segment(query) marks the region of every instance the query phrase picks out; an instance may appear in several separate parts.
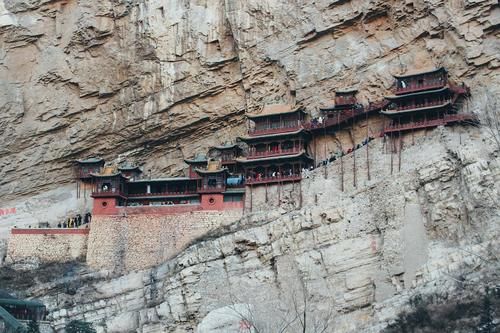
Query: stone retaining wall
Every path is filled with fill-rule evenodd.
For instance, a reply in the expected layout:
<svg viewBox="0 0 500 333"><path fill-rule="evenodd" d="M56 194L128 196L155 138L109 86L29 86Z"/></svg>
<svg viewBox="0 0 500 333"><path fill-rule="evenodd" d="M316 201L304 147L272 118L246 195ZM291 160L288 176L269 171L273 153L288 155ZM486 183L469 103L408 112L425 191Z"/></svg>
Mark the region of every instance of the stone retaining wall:
<svg viewBox="0 0 500 333"><path fill-rule="evenodd" d="M45 263L52 262L62 262L71 261L80 258L84 258L86 254L89 229L12 229L8 244L8 248L6 261L12 263L34 260Z"/></svg>
<svg viewBox="0 0 500 333"><path fill-rule="evenodd" d="M112 216L98 216L93 219L89 240L87 259L88 265L95 269L120 270L128 271L150 267L163 262L176 255L197 238L216 228L233 222L241 217L241 212L209 212L203 211L170 216L152 215Z"/></svg>

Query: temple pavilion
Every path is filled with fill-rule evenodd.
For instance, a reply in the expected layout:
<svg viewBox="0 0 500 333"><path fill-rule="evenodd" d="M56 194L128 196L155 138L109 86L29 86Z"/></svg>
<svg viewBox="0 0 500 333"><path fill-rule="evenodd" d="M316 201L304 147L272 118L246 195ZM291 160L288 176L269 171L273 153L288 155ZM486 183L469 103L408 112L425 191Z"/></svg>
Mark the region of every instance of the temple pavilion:
<svg viewBox="0 0 500 333"><path fill-rule="evenodd" d="M304 112L301 108L295 108L290 105L272 105L264 107L259 114L252 114L247 116L250 122L248 135L239 139L248 145L248 153L246 157L237 160L243 167L246 179L246 185L301 181L301 169L309 167L313 159L307 154L306 147L311 135L303 128Z"/></svg>
<svg viewBox="0 0 500 333"><path fill-rule="evenodd" d="M189 167L188 175L190 179L191 178L198 179L199 177L197 171L196 173L196 169L202 169L207 167L208 160L205 154L196 154L194 158L190 159L184 159L184 161Z"/></svg>
<svg viewBox="0 0 500 333"><path fill-rule="evenodd" d="M232 143L226 143L210 148L208 153L209 159L220 161L222 166L226 168L231 175L241 175L242 171L240 166L237 163L237 158L241 157L242 153L242 148L236 144Z"/></svg>
<svg viewBox="0 0 500 333"><path fill-rule="evenodd" d="M312 121L306 124L306 128L313 132L325 129L332 130L336 130L342 126L350 124L353 121L362 116L366 116L371 113L380 111L380 110L384 103L370 103L367 107L358 102L356 95L358 91L355 89L349 89L345 90L340 90L336 91L334 100L330 101L326 106L320 107L321 116L318 118L312 119Z"/></svg>
<svg viewBox="0 0 500 333"><path fill-rule="evenodd" d="M77 178L83 181L90 181L91 177L91 174L99 173L104 166L105 162L102 158L90 157L90 158L78 160L75 161L75 173Z"/></svg>
<svg viewBox="0 0 500 333"><path fill-rule="evenodd" d="M467 121L471 121L476 118L469 114L458 114L456 102L460 97L469 96L469 89L463 85L459 86L454 85L449 81L446 69L441 67L430 71L394 76L396 80L395 86L394 95L385 97L388 103L386 107L380 112L390 118L390 125L385 127L384 132L388 133L440 126L455 122Z"/></svg>

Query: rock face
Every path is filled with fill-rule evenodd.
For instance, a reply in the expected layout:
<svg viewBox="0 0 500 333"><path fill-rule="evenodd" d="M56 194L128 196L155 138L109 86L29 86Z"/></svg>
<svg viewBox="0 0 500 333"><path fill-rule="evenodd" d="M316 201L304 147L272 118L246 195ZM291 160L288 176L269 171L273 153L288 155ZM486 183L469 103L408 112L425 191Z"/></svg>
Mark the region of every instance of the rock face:
<svg viewBox="0 0 500 333"><path fill-rule="evenodd" d="M92 322L100 332L236 332L254 327L263 332L276 332L282 325L291 324L291 332L302 331L300 322L291 320L305 313L309 326L328 327L327 332L401 332L397 325L409 323L399 321L402 311L418 309L430 299L471 307L474 300L481 303L498 280L499 217L500 161L489 154L490 146L484 145L479 130L447 129L442 128L417 139L414 145L408 143L403 153L408 159L399 170L390 175L390 154L383 154L385 142L373 141L374 166L372 180L363 180L360 174L357 187L346 185L353 180L346 177L345 193L340 190L336 164L328 165L327 176L320 167L303 181L304 200L302 208L289 211L270 210L248 214L237 223L213 233L175 258L152 269L116 276L110 272L83 272L46 284L39 284L26 290L29 296L40 297L49 305L51 322L57 328L76 318ZM461 321L453 321L456 326L445 326L441 331L469 332L483 325L493 325L498 319L494 311L481 309L474 315L459 314ZM432 315L434 322L444 320L435 316L445 310L439 307ZM61 292L69 284L71 291Z"/></svg>
<svg viewBox="0 0 500 333"><path fill-rule="evenodd" d="M307 111L316 112L317 106L330 99L334 88L356 86L361 90L361 100L374 100L384 94L392 83L391 73L443 65L448 68L453 79L468 83L477 97L487 87L498 90L498 27L500 12L494 0L433 1L353 1L215 0L121 0L117 1L37 0L0 0L0 184L0 193L5 200L41 191L69 181L72 176L70 166L72 160L90 155L98 155L110 160L128 159L156 172L177 174L182 170L181 158L205 150L207 146L231 139L244 130L243 112L253 110L265 103L283 102L304 104Z"/></svg>
<svg viewBox="0 0 500 333"><path fill-rule="evenodd" d="M443 65L449 70L452 80L470 85L473 98L462 106L483 113L488 104L484 96L498 96L499 82L498 6L495 0L336 1L234 0L106 0L102 1L50 0L0 0L0 195L5 203L23 202L23 214L45 211L49 201L60 210L88 208L89 202L75 199L71 184L71 160L95 154L110 160L136 162L155 173L181 173L181 159L244 132L244 113L267 103L281 102L302 104L311 113L332 96L335 88L358 87L361 101L372 101L385 94L392 83L391 74ZM328 327L327 332L399 332L401 312L416 310L429 298L442 303L487 297L498 279L499 200L500 168L498 154L484 130L457 128L436 129L426 136L416 135L414 146L407 137L401 157L388 155L387 142L379 140L371 146L372 170L370 178L363 167L354 168L354 157L348 158L341 178L338 163L315 171L302 184L301 202L287 187L286 207L268 209L272 202L260 202L256 210L228 228L219 230L160 266L119 276L110 272L71 269L50 281L23 288L27 297L40 297L49 307L51 321L57 329L74 318L89 321L101 332L217 332L219 328L276 332L293 318L306 313L310 326ZM443 327L436 331L470 332L483 325L496 325L498 313L483 309L460 321L461 327ZM294 321L291 330L301 330L300 321ZM65 207L55 202L64 199Z"/></svg>

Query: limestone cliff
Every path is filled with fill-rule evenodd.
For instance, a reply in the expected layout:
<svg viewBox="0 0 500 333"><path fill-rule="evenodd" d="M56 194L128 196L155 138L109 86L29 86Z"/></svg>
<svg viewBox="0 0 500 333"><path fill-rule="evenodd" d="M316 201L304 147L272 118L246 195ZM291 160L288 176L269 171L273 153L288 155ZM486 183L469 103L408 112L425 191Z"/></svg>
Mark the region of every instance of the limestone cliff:
<svg viewBox="0 0 500 333"><path fill-rule="evenodd" d="M314 115L335 89L356 86L364 102L375 100L386 94L392 83L391 74L442 65L447 67L453 80L470 85L473 98L462 106L483 115L487 92L491 97L499 94L499 36L500 8L495 0L412 0L398 1L368 0L150 0L79 1L75 0L0 0L0 195L3 203L22 206L17 217L0 217L0 241L12 224L64 216L68 208L79 209L90 204L77 202L71 184L71 160L90 155L136 162L155 173L181 173L183 158L244 132L244 113L270 102L298 103ZM48 304L52 321L58 329L73 317L90 321L102 332L227 332L230 327L244 327L249 316L259 325L292 314L299 299L308 299L304 310L313 322L324 323L327 316L331 332L398 332L415 310L428 303L442 311L442 304L456 302L474 309L498 285L498 201L500 169L497 152L482 128L440 128L404 143L401 167L390 172L387 143L378 138L370 147L372 178L368 179L360 153L357 172L352 170L353 161L346 158L344 191L340 191L339 163L315 171L302 184L302 206L249 214L232 226L210 234L173 259L155 268L117 276L115 272L96 272L73 267L48 278L35 272L14 276L35 279L15 285L16 279L1 279L4 284L31 297L40 297ZM484 309L457 317L467 319L440 331L469 332L485 324ZM489 323L498 322L498 312ZM297 189L288 190L290 199Z"/></svg>
<svg viewBox="0 0 500 333"><path fill-rule="evenodd" d="M358 86L364 100L374 100L383 95L392 83L391 73L443 65L449 69L453 79L468 83L477 97L486 87L498 90L498 28L500 11L495 0L336 1L230 0L119 0L89 1L67 0L0 0L0 194L5 200L51 188L71 180L71 160L96 154L109 159L127 159L143 165L154 173L181 173L181 159L222 141L230 140L244 129L244 112L271 102L296 102L314 113L318 105L331 98L334 88Z"/></svg>

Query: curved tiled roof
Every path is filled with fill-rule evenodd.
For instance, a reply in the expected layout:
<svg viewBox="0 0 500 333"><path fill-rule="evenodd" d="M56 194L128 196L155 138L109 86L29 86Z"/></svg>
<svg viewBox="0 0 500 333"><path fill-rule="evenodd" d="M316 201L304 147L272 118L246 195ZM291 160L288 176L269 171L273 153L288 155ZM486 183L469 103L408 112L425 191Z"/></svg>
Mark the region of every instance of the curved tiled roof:
<svg viewBox="0 0 500 333"><path fill-rule="evenodd" d="M78 160L76 160L77 163L84 164L92 164L104 162L105 161L101 158L95 157L90 157L90 158Z"/></svg>
<svg viewBox="0 0 500 333"><path fill-rule="evenodd" d="M302 107L295 107L291 105L285 104L275 104L273 105L267 105L263 107L260 113L254 114L247 114L247 117L251 119L256 118L268 116L285 114L298 112L299 111L303 112L301 108Z"/></svg>

